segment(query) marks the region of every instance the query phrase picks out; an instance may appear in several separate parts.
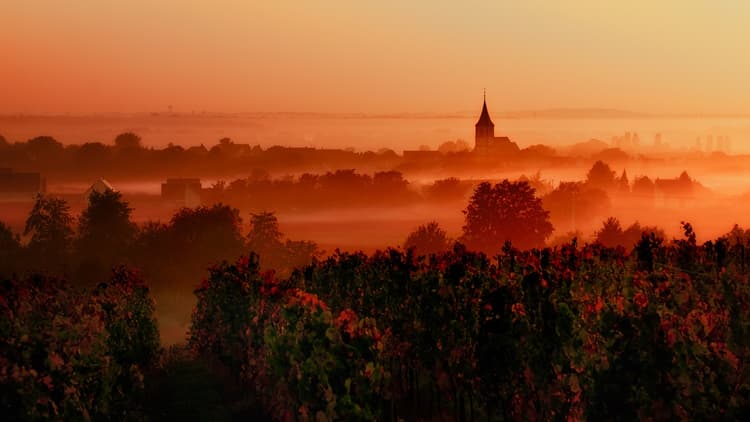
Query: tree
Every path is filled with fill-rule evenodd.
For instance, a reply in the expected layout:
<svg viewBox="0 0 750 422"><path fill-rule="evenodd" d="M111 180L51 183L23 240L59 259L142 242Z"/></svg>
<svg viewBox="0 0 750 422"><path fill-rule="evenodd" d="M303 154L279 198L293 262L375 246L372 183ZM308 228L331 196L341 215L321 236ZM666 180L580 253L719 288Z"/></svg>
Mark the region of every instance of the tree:
<svg viewBox="0 0 750 422"><path fill-rule="evenodd" d="M120 192L108 189L103 192L92 192L89 198L89 205L82 213L79 219L79 232L78 245L81 252L88 253L105 254L109 253L120 254L124 253L126 247L131 244L136 233L137 227L130 219L132 210L127 202L123 200Z"/></svg>
<svg viewBox="0 0 750 422"><path fill-rule="evenodd" d="M141 149L141 137L134 133L130 132L126 132L118 135L115 139L115 146L120 149Z"/></svg>
<svg viewBox="0 0 750 422"><path fill-rule="evenodd" d="M20 257L21 247L19 235L12 232L11 228L4 223L0 221L0 279L4 276L9 276L18 270L18 261Z"/></svg>
<svg viewBox="0 0 750 422"><path fill-rule="evenodd" d="M406 200L412 196L412 193L409 189L409 182L403 176L402 172L392 171L387 171L383 172L376 172L373 177L371 191L373 196L379 203L394 202L401 202Z"/></svg>
<svg viewBox="0 0 750 422"><path fill-rule="evenodd" d="M309 241L303 241L283 240L283 235L279 229L278 220L273 212L263 212L256 214L251 214L251 230L247 236L247 245L249 250L259 255L262 268L275 270L286 273L295 268L310 264L312 258L319 254L317 243Z"/></svg>
<svg viewBox="0 0 750 422"><path fill-rule="evenodd" d="M281 245L283 234L280 232L277 218L273 212L262 212L257 214L251 214L251 223L252 227L247 237L248 241L248 248L256 252L270 247L275 248Z"/></svg>
<svg viewBox="0 0 750 422"><path fill-rule="evenodd" d="M137 229L136 225L130 220L132 210L127 202L123 201L121 193L108 189L103 192L93 191L89 197L89 205L82 213L79 219L79 234L76 244L76 249L90 270L85 274L77 274L88 282L105 276L112 265L122 262L134 240Z"/></svg>
<svg viewBox="0 0 750 422"><path fill-rule="evenodd" d="M134 266L142 269L146 278L157 291L167 291L169 296L161 303L161 307L169 307L178 312L189 313L189 302L185 302L190 296L188 286L193 287L207 267L225 260L234 260L244 252L244 241L241 231L242 220L237 209L219 203L210 207L184 208L175 213L169 223L149 222L142 226L135 237L132 253Z"/></svg>
<svg viewBox="0 0 750 422"><path fill-rule="evenodd" d="M278 220L273 212L263 212L256 214L251 214L251 230L247 236L247 245L249 250L258 254L265 268L278 268L284 260L284 245L282 241L283 235L279 229Z"/></svg>
<svg viewBox="0 0 750 422"><path fill-rule="evenodd" d="M463 241L471 248L489 253L497 252L506 241L511 241L517 247L523 249L542 246L545 240L553 232L553 227L549 220L549 212L543 209L541 200L535 197L535 190L526 182L512 182L505 180L493 186L487 182L481 183L475 190L465 211L465 223L463 227Z"/></svg>
<svg viewBox="0 0 750 422"><path fill-rule="evenodd" d="M417 255L424 256L449 250L450 246L446 231L440 228L438 222L432 221L425 225L421 225L415 230L409 234L404 244L404 249L413 249Z"/></svg>
<svg viewBox="0 0 750 422"><path fill-rule="evenodd" d="M73 225L73 218L70 214L70 208L66 201L59 198L49 197L39 194L32 210L26 221L24 232L25 236L30 234L29 249L33 257L46 269L52 269L59 270L65 264L71 249L74 234Z"/></svg>
<svg viewBox="0 0 750 422"><path fill-rule="evenodd" d="M33 151L39 153L44 153L48 154L60 152L63 148L62 144L54 138L50 136L38 136L27 141L27 146Z"/></svg>
<svg viewBox="0 0 750 422"><path fill-rule="evenodd" d="M623 230L618 219L614 217L609 217L603 224L602 228L597 233L596 242L608 247L615 247L623 243Z"/></svg>
<svg viewBox="0 0 750 422"><path fill-rule="evenodd" d="M594 164L587 174L587 178L586 183L592 187L607 190L612 188L615 184L615 172L611 169L609 165L599 160Z"/></svg>
<svg viewBox="0 0 750 422"><path fill-rule="evenodd" d="M665 235L663 231L657 227L642 226L636 221L625 229L623 229L618 218L611 217L604 221L601 229L596 234L596 242L608 247L622 246L630 250L640 242L643 235L648 235L652 233L658 237L663 239Z"/></svg>
<svg viewBox="0 0 750 422"><path fill-rule="evenodd" d="M184 208L177 212L172 218L169 229L170 244L175 250L177 259L195 259L199 265L205 266L210 263L226 259L231 259L241 254L244 245L240 229L242 220L237 209L219 203L210 207Z"/></svg>
<svg viewBox="0 0 750 422"><path fill-rule="evenodd" d="M580 223L584 223L607 214L611 207L611 202L606 192L600 189L592 188L581 182L561 182L556 189L543 197L543 207L549 211L554 225L559 228L577 229Z"/></svg>
<svg viewBox="0 0 750 422"><path fill-rule="evenodd" d="M456 141L448 141L443 143L438 147L438 151L445 153L456 153L461 152L468 151L472 148L466 141L461 139L457 139Z"/></svg>
<svg viewBox="0 0 750 422"><path fill-rule="evenodd" d="M63 145L51 136L39 136L26 141L26 150L28 151L29 157L38 164L48 168L53 168L61 165L64 161L64 149Z"/></svg>
<svg viewBox="0 0 750 422"><path fill-rule="evenodd" d="M84 166L90 166L95 165L104 167L108 165L107 160L109 157L110 151L108 147L102 143L98 142L87 142L74 150L74 158L77 165Z"/></svg>
<svg viewBox="0 0 750 422"><path fill-rule="evenodd" d="M738 224L734 224L733 228L729 232L722 236L722 238L727 240L731 246L743 245L750 244L750 229L744 229L740 226Z"/></svg>
<svg viewBox="0 0 750 422"><path fill-rule="evenodd" d="M463 201L472 187L467 183L462 183L460 179L454 177L443 179L434 181L433 184L425 188L425 195L429 200L442 201L459 200Z"/></svg>

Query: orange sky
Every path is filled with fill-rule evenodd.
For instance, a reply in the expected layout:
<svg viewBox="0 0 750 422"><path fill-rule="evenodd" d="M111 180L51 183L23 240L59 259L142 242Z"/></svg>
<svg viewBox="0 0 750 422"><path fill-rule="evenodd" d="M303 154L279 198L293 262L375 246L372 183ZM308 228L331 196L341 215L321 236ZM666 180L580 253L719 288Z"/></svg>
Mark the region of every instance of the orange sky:
<svg viewBox="0 0 750 422"><path fill-rule="evenodd" d="M534 1L297 1L275 0L155 1L31 0L6 2L0 8L0 113L140 111L163 111L171 104L178 111L448 112L474 110L485 86L495 111L572 107L603 107L662 113L750 113L750 1L650 1L606 2L587 0L568 2Z"/></svg>

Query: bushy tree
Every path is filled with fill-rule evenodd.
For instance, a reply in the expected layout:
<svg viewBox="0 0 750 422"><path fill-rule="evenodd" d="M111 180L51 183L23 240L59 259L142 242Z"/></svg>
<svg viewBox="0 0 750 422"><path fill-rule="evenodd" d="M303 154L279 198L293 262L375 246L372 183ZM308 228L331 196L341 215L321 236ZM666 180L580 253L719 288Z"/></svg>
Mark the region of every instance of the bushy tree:
<svg viewBox="0 0 750 422"><path fill-rule="evenodd" d="M130 218L132 210L127 202L122 199L121 193L108 189L103 192L92 192L89 197L89 205L82 213L79 219L79 233L76 243L76 250L81 261L77 275L81 281L94 282L106 275L109 270L114 264L123 263L129 254L129 249L133 242L137 228Z"/></svg>
<svg viewBox="0 0 750 422"><path fill-rule="evenodd" d="M425 195L429 200L440 201L464 200L471 188L469 184L462 183L460 179L453 177L444 179L436 180L432 185L425 187Z"/></svg>
<svg viewBox="0 0 750 422"><path fill-rule="evenodd" d="M177 260L194 259L203 265L240 255L244 247L242 236L240 231L242 220L237 209L223 204L216 204L211 207L202 206L195 208L183 208L174 215L170 222L169 235L171 243L178 255L183 255Z"/></svg>
<svg viewBox="0 0 750 422"><path fill-rule="evenodd" d="M170 226L159 222L150 221L143 224L139 228L135 237L132 252L132 258L134 263L142 270L148 278L151 284L158 286L166 279L168 279L172 268L167 263L171 258L174 243L170 240Z"/></svg>
<svg viewBox="0 0 750 422"><path fill-rule="evenodd" d="M280 232L277 218L273 212L263 212L255 214L251 214L251 229L247 236L247 246L250 251L259 255L263 268L269 268L280 269L284 262L284 253L283 234Z"/></svg>
<svg viewBox="0 0 750 422"><path fill-rule="evenodd" d="M465 211L465 223L463 227L463 240L469 248L490 253L498 252L503 244L507 241L511 241L516 246L523 249L543 246L545 239L553 232L553 227L549 220L549 212L543 209L541 200L535 196L535 190L526 182L512 182L505 180L493 186L486 182L480 184L475 190Z"/></svg>
<svg viewBox="0 0 750 422"><path fill-rule="evenodd" d="M623 230L618 219L614 217L609 217L603 224L602 228L597 232L596 241L601 244L608 247L615 247L622 244Z"/></svg>
<svg viewBox="0 0 750 422"><path fill-rule="evenodd" d="M403 201L414 194L409 189L409 182L403 176L402 172L393 171L375 172L372 181L372 193L379 203L383 203Z"/></svg>
<svg viewBox="0 0 750 422"><path fill-rule="evenodd" d="M126 132L118 135L115 139L115 146L120 149L141 149L141 137L134 133L130 132Z"/></svg>
<svg viewBox="0 0 750 422"><path fill-rule="evenodd" d="M609 165L600 160L595 162L591 169L587 173L586 183L595 188L606 190L610 189L615 186L616 179L615 176L615 172L611 169Z"/></svg>
<svg viewBox="0 0 750 422"><path fill-rule="evenodd" d="M417 255L428 255L449 250L450 246L446 231L440 228L437 222L433 221L424 225L420 225L416 230L409 234L404 244L404 249L413 249Z"/></svg>
<svg viewBox="0 0 750 422"><path fill-rule="evenodd" d="M39 194L32 210L25 224L24 235L31 235L28 247L31 254L39 264L40 267L49 270L62 270L71 251L74 234L73 225L73 218L70 213L70 208L66 201L60 198L50 197Z"/></svg>
<svg viewBox="0 0 750 422"><path fill-rule="evenodd" d="M248 247L250 250L262 255L262 253L277 250L282 246L282 242L283 234L280 232L277 218L273 212L263 212L255 214L251 214L251 230L248 234L247 239Z"/></svg>
<svg viewBox="0 0 750 422"><path fill-rule="evenodd" d="M293 241L288 239L284 242L283 235L279 229L278 220L273 212L262 212L251 215L251 230L247 236L247 246L250 251L259 255L261 264L264 269L273 269L278 271L287 272L294 268L309 264L312 258L318 254L318 248L314 242L306 241Z"/></svg>
<svg viewBox="0 0 750 422"><path fill-rule="evenodd" d="M617 218L610 217L604 221L601 229L596 234L596 242L608 247L614 247L621 246L628 250L633 248L641 241L643 233L648 235L653 232L658 238L665 238L664 231L656 227L642 226L637 221L624 229Z"/></svg>
<svg viewBox="0 0 750 422"><path fill-rule="evenodd" d="M63 148L62 144L54 138L50 136L38 136L27 141L27 146L34 159L47 159L62 152Z"/></svg>
<svg viewBox="0 0 750 422"><path fill-rule="evenodd" d="M79 219L79 236L78 241L79 251L86 254L94 253L109 256L116 254L121 255L132 242L137 229L136 225L130 219L132 211L128 203L122 199L121 193L109 189L103 192L92 192L89 198L89 205L82 213Z"/></svg>

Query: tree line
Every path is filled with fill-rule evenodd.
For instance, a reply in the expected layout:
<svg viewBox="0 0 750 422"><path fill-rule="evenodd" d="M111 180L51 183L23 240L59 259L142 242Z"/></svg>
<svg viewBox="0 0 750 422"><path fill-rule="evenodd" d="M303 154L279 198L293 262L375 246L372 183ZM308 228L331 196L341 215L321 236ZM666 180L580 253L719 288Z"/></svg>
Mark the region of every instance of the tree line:
<svg viewBox="0 0 750 422"><path fill-rule="evenodd" d="M314 242L286 240L279 230L277 218L270 212L250 214L251 231L242 234L242 219L237 209L223 204L180 209L167 223L153 221L138 225L131 220L132 209L118 191L91 192L88 205L79 216L74 217L66 200L52 196L38 195L24 227L23 234L29 241L23 243L19 234L0 221L0 274L39 272L69 275L82 284L93 284L104 278L115 265L126 264L142 269L152 285L159 287L183 287L210 263L233 258L250 249L263 254L264 267L286 269L305 264L319 252Z"/></svg>
<svg viewBox="0 0 750 422"><path fill-rule="evenodd" d="M219 177L247 173L249 168L270 171L292 171L315 168L395 168L400 161L400 157L392 150L371 151L359 153L352 150L332 150L275 146L263 149L259 145L239 144L226 137L209 146L202 145L189 147L171 144L163 148L145 147L140 136L130 131L117 136L111 144L96 141L79 144L64 145L52 136L39 136L26 141L10 142L0 135L0 167L9 167L21 171L42 171L45 175L60 180L87 181L105 174L113 179L154 178L160 179L172 175L189 177Z"/></svg>

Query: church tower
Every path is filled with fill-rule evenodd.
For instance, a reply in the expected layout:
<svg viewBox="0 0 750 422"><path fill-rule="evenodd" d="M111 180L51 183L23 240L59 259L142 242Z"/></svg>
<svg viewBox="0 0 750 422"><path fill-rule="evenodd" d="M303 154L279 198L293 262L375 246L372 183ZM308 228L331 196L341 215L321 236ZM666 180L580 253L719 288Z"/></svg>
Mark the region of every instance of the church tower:
<svg viewBox="0 0 750 422"><path fill-rule="evenodd" d="M475 126L475 151L487 150L494 139L494 124L489 115L486 104L486 93L485 96L482 110L478 121Z"/></svg>

